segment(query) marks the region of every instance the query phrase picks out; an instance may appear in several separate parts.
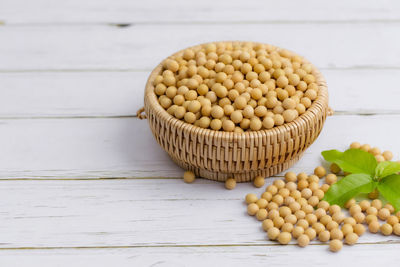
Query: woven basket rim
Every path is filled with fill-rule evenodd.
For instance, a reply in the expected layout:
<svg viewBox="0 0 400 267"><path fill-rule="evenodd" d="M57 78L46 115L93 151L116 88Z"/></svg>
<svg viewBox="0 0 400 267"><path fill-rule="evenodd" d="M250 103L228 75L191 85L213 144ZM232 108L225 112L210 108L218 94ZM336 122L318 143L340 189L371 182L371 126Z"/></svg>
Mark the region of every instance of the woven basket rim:
<svg viewBox="0 0 400 267"><path fill-rule="evenodd" d="M202 128L175 118L166 111L159 103L156 95L154 92L153 82L156 76L160 74L163 67L162 63L165 59L162 60L152 71L147 81L145 89L145 106L148 105L163 121L201 137L209 136L213 136L217 138L221 141L229 141L252 138L258 138L262 136L273 136L280 135L288 131L294 131L301 125L316 119L318 113L323 112L328 109L328 92L325 79L322 74L313 64L303 57L303 61L312 66L312 72L316 79L316 83L319 88L318 95L306 112L302 114L292 122L286 123L280 126L276 126L270 129L265 129L257 131L247 131L243 133L220 131ZM217 41L208 43L238 43L242 44L246 43L261 44L267 45L259 42L239 41ZM203 43L182 49L167 57L168 58L175 56L187 49L201 46L207 43ZM285 49L296 55L299 55L291 50ZM272 46L278 49L283 49L277 46Z"/></svg>

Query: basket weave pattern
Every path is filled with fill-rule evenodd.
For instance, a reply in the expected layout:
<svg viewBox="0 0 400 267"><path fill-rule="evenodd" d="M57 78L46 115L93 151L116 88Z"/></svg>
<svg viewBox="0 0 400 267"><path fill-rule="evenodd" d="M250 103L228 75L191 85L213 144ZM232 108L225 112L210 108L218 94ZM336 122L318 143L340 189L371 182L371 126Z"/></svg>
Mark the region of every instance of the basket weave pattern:
<svg viewBox="0 0 400 267"><path fill-rule="evenodd" d="M146 85L144 104L148 121L153 134L160 145L178 165L185 169L194 171L197 176L213 180L224 181L228 178L234 177L238 182L252 181L258 175L268 177L284 171L293 165L301 157L303 153L314 141L321 131L328 113L328 93L325 80L321 73L314 67L312 74L316 77L316 82L319 87L318 97L307 111L292 122L267 130L253 131L242 133L237 133L211 130L198 127L177 119L170 115L160 105L154 92L153 80L162 70L161 63L152 72Z"/></svg>

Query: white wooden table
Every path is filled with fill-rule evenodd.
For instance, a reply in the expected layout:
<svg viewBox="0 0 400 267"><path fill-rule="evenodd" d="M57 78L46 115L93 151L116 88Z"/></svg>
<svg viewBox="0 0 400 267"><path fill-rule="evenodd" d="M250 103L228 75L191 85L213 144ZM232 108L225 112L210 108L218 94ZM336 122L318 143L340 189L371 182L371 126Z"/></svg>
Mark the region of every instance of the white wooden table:
<svg viewBox="0 0 400 267"><path fill-rule="evenodd" d="M252 266L296 265L369 266L397 266L399 261L400 237L365 234L356 246L344 248L339 254L330 253L326 245L315 241L304 250L294 245L281 246L267 240L259 222L246 215L243 197L250 192L262 192L249 184L239 184L234 191L224 190L222 184L200 179L190 186L181 181L183 171L174 164L155 142L146 122L136 118L135 111L142 106L144 83L151 69L161 60L175 51L193 44L217 40L251 40L275 44L300 53L318 66L327 78L334 116L329 118L321 135L292 170L309 172L321 162L320 151L331 148L343 148L354 139L390 150L399 158L400 146L399 132L400 128L400 4L398 0L376 1L369 0L313 1L261 1L205 0L199 1L61 0L0 0L0 266Z"/></svg>

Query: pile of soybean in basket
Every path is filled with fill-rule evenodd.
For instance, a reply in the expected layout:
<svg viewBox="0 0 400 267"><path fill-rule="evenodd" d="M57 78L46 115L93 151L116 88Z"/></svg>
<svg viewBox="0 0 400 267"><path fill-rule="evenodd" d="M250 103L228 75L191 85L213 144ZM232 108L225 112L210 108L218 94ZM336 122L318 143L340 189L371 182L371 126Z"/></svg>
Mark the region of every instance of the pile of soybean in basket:
<svg viewBox="0 0 400 267"><path fill-rule="evenodd" d="M171 115L190 124L218 131L236 132L253 131L272 128L293 121L310 107L318 95L319 89L312 65L299 56L287 50L278 48L270 45L238 42L219 42L200 45L185 50L166 59L162 64L162 72L153 80L154 91L161 106Z"/></svg>

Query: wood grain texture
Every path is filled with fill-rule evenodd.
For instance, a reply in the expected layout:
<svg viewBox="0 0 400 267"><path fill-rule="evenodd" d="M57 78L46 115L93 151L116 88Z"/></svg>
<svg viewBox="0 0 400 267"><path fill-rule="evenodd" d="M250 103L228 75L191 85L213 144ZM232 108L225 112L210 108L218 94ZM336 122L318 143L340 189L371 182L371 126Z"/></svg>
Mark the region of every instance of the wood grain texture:
<svg viewBox="0 0 400 267"><path fill-rule="evenodd" d="M163 150L159 147L151 133L146 120L140 120L136 118L112 118L86 119L40 119L0 120L0 130L2 137L0 141L0 159L3 165L0 175L0 179L19 178L53 178L87 178L128 177L132 178L141 177L181 177L183 171L173 163ZM304 171L311 172L320 162L320 152L326 149L345 149L345 146L355 140L377 146L384 150L388 149L392 150L396 159L400 150L400 143L397 129L400 115L361 116L344 115L328 117L321 135L317 140L306 152L304 156L292 169L297 172Z"/></svg>
<svg viewBox="0 0 400 267"><path fill-rule="evenodd" d="M110 180L62 181L2 181L0 191L3 200L0 205L2 222L0 250L8 248L21 248L94 247L123 247L198 246L219 246L278 245L268 240L260 222L247 214L244 199L245 195L251 192L260 195L265 188L256 189L249 183L240 184L235 190L230 191L223 188L223 184L206 180L199 180L192 184L186 184L181 180L137 180ZM360 243L383 242L393 242L400 243L399 237L367 233L358 239ZM320 243L313 240L314 245ZM273 182L269 180L267 185Z"/></svg>
<svg viewBox="0 0 400 267"><path fill-rule="evenodd" d="M300 248L296 246L284 246L214 247L178 247L144 248L124 248L62 249L40 250L0 250L0 265L10 267L40 266L45 267L68 267L72 266L79 267L96 266L100 267L107 266L129 267L133 266L155 266L159 267L172 266L182 267L187 266L249 266L326 266L350 266L354 267L375 266L396 266L399 259L398 252L400 244L372 244L366 245L358 244L351 247L347 246L338 253L330 253L326 246L309 246L305 248Z"/></svg>
<svg viewBox="0 0 400 267"><path fill-rule="evenodd" d="M0 28L0 37L2 41L0 45L0 71L54 70L150 70L166 57L183 48L205 42L225 40L245 40L269 43L292 50L304 56L318 67L323 69L352 68L400 68L400 40L398 33L399 24L348 24L265 24L237 24L232 31L232 25L209 25L205 24L191 25L160 25L156 26L140 25L124 28L119 28L103 26L45 26L4 27Z"/></svg>
<svg viewBox="0 0 400 267"><path fill-rule="evenodd" d="M0 118L33 118L44 117L48 118L71 117L106 117L135 116L138 109L143 106L144 88L149 72L144 71L140 72L78 72L0 73ZM323 73L327 80L331 107L339 114L377 114L400 113L398 102L400 92L393 84L397 84L397 78L400 74L400 70L324 70ZM376 92L373 101L369 92Z"/></svg>
<svg viewBox="0 0 400 267"><path fill-rule="evenodd" d="M250 0L245 2L224 0L220 1L205 0L201 1L190 1L178 0L168 1L150 0L145 2L139 1L119 0L115 1L109 0L98 1L94 0L81 1L77 0L62 1L40 0L33 1L13 0L3 0L0 12L0 17L7 25L20 24L46 24L69 23L73 24L94 23L146 23L150 24L181 23L219 23L223 22L238 23L254 22L263 23L285 22L306 23L314 22L371 21L391 21L400 19L400 6L397 0L374 1L370 0L360 2L356 0L346 1L334 1L322 2L317 0L297 1L274 1L270 0L264 1Z"/></svg>

